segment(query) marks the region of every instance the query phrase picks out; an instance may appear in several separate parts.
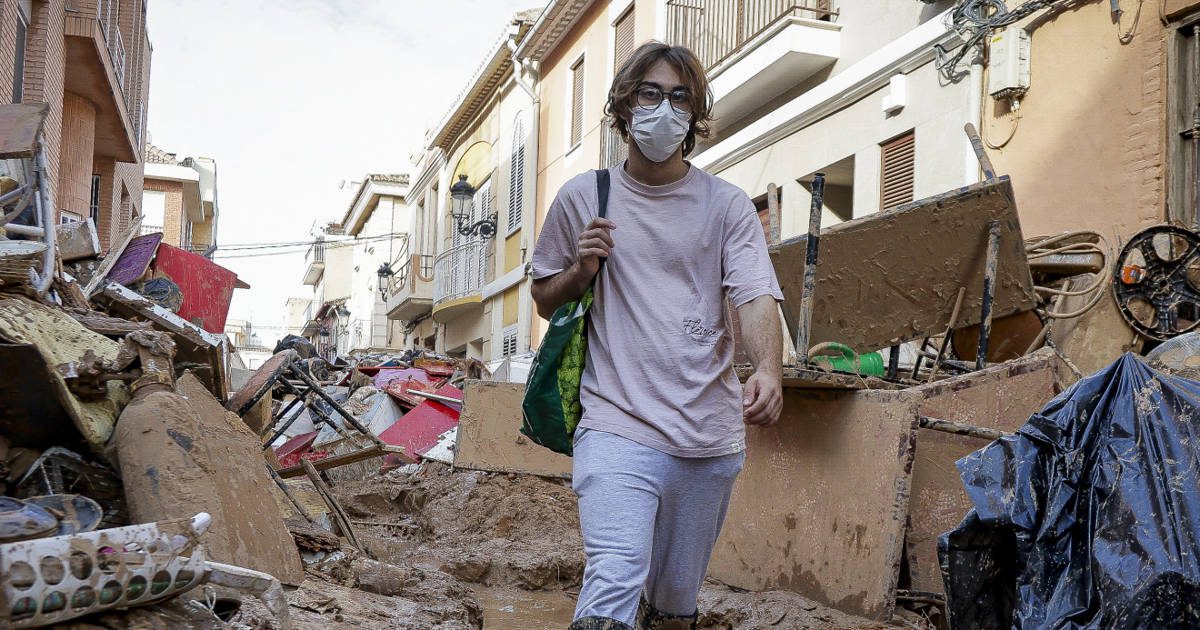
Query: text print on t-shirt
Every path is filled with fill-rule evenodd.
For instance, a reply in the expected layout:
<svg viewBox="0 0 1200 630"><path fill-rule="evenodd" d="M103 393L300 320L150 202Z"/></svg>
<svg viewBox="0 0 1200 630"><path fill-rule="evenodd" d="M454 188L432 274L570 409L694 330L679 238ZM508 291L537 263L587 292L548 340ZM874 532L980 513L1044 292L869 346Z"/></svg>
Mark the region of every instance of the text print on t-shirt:
<svg viewBox="0 0 1200 630"><path fill-rule="evenodd" d="M702 324L699 318L690 318L683 320L683 329L686 335L694 341L702 344L709 345L715 344L720 336L720 331Z"/></svg>

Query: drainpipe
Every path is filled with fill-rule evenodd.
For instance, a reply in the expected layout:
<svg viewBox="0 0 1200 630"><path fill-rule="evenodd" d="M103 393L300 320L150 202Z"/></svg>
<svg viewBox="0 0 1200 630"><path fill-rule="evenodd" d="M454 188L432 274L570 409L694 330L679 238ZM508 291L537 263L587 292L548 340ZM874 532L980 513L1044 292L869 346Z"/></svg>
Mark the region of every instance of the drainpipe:
<svg viewBox="0 0 1200 630"><path fill-rule="evenodd" d="M972 123L982 134L983 86L983 57L982 42L973 53L969 74L969 88L966 121ZM980 166L979 161L970 143L964 138L965 153L964 158L964 185L970 185L976 183L980 180Z"/></svg>
<svg viewBox="0 0 1200 630"><path fill-rule="evenodd" d="M523 218L527 225L532 225L534 230L522 230L523 238L532 245L533 232L536 231L537 215L536 196L537 192L538 164L540 129L540 97L532 84L527 80L526 75L533 81L538 81L537 70L529 60L519 59L516 54L520 27L515 27L511 33L507 43L514 66L514 81L530 96L532 103L532 113L530 117L530 125L532 142L526 143L529 154L528 163L532 165L535 184L533 197L535 201L531 220ZM526 345L532 346L532 333L535 316L531 310L527 325L520 331L525 337ZM528 249L523 247L522 251Z"/></svg>

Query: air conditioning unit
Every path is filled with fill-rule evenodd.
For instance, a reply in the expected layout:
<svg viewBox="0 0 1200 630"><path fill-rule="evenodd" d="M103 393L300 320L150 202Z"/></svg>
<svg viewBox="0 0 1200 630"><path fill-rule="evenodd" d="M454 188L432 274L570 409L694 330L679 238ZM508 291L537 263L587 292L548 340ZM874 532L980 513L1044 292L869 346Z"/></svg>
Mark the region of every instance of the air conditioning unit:
<svg viewBox="0 0 1200 630"><path fill-rule="evenodd" d="M1028 32L1022 28L1010 27L996 32L991 36L989 44L989 68L988 91L994 99L1015 99L1020 97L1030 88L1030 74L1031 38Z"/></svg>

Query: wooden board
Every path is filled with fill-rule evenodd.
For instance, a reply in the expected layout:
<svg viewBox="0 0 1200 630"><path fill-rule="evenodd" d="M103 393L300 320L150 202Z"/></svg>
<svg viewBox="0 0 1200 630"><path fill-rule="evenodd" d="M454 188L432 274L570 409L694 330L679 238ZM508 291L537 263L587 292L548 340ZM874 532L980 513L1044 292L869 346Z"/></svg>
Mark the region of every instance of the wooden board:
<svg viewBox="0 0 1200 630"><path fill-rule="evenodd" d="M522 422L521 403L525 388L524 384L480 381L467 381L464 388L464 408L460 417L454 461L454 467L489 471L526 473L550 477L569 478L572 470L572 459L536 444L519 433Z"/></svg>
<svg viewBox="0 0 1200 630"><path fill-rule="evenodd" d="M1017 361L910 390L924 397L920 404L921 415L1011 432L1023 425L1032 414L1038 411L1061 390L1060 361L1047 349ZM957 460L987 445L987 440L921 429L918 433L912 480L908 530L905 545L912 590L937 593L944 591L937 555L937 540L940 535L955 528L971 507L955 465Z"/></svg>
<svg viewBox="0 0 1200 630"><path fill-rule="evenodd" d="M155 271L164 274L178 285L183 295L183 301L178 312L179 316L196 324L211 333L224 334L225 325L237 278L235 273L202 256L162 243L159 247L153 263Z"/></svg>
<svg viewBox="0 0 1200 630"><path fill-rule="evenodd" d="M709 567L710 576L731 585L752 590L787 589L845 611L877 619L889 619L893 610L908 502L909 482L917 420L917 397L906 392L786 390L782 419L771 428L751 428L747 433L747 461L736 483L725 524Z"/></svg>
<svg viewBox="0 0 1200 630"><path fill-rule="evenodd" d="M37 140L49 111L48 103L21 103L0 105L0 159L14 159L33 158L37 149Z"/></svg>
<svg viewBox="0 0 1200 630"><path fill-rule="evenodd" d="M226 408L239 415L244 415L257 403L267 395L282 374L298 356L294 350L284 350L267 359L254 373L250 378L230 399L226 404Z"/></svg>
<svg viewBox="0 0 1200 630"><path fill-rule="evenodd" d="M1002 231L993 316L998 318L1034 308L1035 299L1011 185L1005 177L834 226L822 234L812 316L810 344L839 341L863 353L943 332L960 286L968 288L958 326L979 324L988 222L1000 220ZM785 296L784 311L789 329L797 331L807 240L806 235L770 248L772 261Z"/></svg>
<svg viewBox="0 0 1200 630"><path fill-rule="evenodd" d="M163 233L152 233L133 238L126 246L116 261L114 266L108 274L107 280L127 286L139 280L146 272L155 256L163 238Z"/></svg>

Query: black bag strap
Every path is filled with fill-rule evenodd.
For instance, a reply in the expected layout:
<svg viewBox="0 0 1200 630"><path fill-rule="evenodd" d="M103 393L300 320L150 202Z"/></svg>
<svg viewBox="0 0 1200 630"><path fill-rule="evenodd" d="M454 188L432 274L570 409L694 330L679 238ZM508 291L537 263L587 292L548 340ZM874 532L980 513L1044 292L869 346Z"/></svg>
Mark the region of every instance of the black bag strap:
<svg viewBox="0 0 1200 630"><path fill-rule="evenodd" d="M606 219L610 184L610 172L606 169L599 169L594 171L596 177L599 202L599 217Z"/></svg>
<svg viewBox="0 0 1200 630"><path fill-rule="evenodd" d="M599 209L598 218L606 218L607 214L610 188L610 172L606 169L598 169L594 171L597 183ZM608 258L601 258L599 267L597 273L592 279L592 284L594 285L596 278L603 269Z"/></svg>

